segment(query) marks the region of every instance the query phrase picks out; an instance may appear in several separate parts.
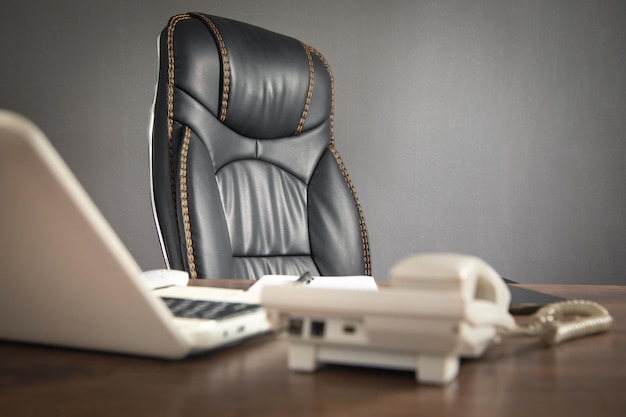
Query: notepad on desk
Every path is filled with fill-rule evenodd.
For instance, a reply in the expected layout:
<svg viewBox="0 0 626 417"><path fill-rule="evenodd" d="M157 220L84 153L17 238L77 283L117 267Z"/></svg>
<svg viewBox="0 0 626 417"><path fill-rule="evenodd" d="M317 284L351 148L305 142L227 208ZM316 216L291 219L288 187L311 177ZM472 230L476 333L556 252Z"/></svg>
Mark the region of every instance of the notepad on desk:
<svg viewBox="0 0 626 417"><path fill-rule="evenodd" d="M311 287L347 289L375 290L379 289L373 276L362 276L312 276L308 283ZM264 275L253 285L247 291L255 292L260 291L265 285L279 285L291 283L296 283L300 277L296 275Z"/></svg>

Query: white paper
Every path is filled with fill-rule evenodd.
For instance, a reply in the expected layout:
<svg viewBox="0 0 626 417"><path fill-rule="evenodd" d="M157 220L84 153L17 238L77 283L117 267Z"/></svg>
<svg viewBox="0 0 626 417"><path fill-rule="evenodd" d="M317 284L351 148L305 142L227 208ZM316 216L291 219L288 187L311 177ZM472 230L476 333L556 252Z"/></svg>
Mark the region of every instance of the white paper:
<svg viewBox="0 0 626 417"><path fill-rule="evenodd" d="M370 276L314 276L312 281L308 284L312 287L347 289L376 290L378 289L375 279ZM258 280L247 290L251 292L259 292L264 285L281 285L294 283L299 277L295 275L265 275Z"/></svg>

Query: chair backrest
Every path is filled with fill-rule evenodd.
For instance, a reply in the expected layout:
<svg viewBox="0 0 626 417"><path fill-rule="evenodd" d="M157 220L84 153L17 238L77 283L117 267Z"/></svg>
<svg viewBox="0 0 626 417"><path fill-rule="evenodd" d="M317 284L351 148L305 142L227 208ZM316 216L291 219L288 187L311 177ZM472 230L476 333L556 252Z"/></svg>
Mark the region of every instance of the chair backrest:
<svg viewBox="0 0 626 417"><path fill-rule="evenodd" d="M167 267L187 270L192 277L256 279L264 274L297 274L307 271L320 275L370 275L370 259L368 237L362 211L354 188L335 148L333 130L334 93L333 78L327 62L319 52L295 39L238 21L197 13L187 13L172 17L160 36L160 64L153 116L151 146L151 172L154 214Z"/></svg>

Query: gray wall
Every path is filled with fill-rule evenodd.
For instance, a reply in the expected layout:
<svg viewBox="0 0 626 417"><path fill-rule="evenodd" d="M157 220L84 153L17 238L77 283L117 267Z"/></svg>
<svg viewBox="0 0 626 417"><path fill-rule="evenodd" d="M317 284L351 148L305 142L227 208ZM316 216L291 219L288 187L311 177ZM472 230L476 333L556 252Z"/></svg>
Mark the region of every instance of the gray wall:
<svg viewBox="0 0 626 417"><path fill-rule="evenodd" d="M336 82L336 143L359 193L369 227L375 277L384 279L391 264L401 256L422 251L458 251L482 256L504 276L525 282L568 283L626 283L626 82L626 2L603 0L366 1L316 0L176 1L172 0L54 1L3 0L0 9L0 107L18 111L40 124L144 269L163 267L151 213L148 183L147 127L157 66L156 37L173 13L201 11L242 20L302 39L325 54L333 69Z"/></svg>

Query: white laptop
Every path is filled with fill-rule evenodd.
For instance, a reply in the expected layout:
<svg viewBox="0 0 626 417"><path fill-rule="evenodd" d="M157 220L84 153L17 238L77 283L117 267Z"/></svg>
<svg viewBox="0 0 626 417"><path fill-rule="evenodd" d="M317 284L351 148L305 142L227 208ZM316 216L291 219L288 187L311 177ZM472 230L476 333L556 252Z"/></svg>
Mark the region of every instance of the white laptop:
<svg viewBox="0 0 626 417"><path fill-rule="evenodd" d="M41 130L29 121L14 113L0 110L0 339L6 340L172 359L234 343L269 330L269 324L263 309L258 306L258 294L235 290L194 287L179 287L153 291L149 289L136 262ZM185 302L184 311L202 312L209 319L175 317L161 296L169 296L168 303L180 304L178 299L213 300L221 303L208 314L202 301Z"/></svg>

